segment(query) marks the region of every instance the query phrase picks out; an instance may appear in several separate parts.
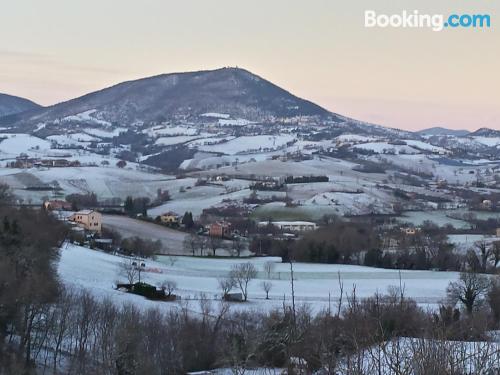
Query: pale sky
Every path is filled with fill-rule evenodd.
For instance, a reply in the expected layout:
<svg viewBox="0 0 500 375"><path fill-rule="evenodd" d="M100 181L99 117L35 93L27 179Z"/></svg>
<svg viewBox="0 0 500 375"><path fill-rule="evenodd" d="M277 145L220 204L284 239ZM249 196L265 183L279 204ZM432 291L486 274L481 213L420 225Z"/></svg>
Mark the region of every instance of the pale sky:
<svg viewBox="0 0 500 375"><path fill-rule="evenodd" d="M434 126L475 129L481 127L500 128L500 1L482 0L344 0L81 0L0 0L0 92L26 97L43 105L53 104L124 81L164 73L210 69L226 66L243 67L300 96L341 114L383 125L414 130ZM434 14L469 13L491 14L491 29L448 29L442 32L418 29L364 29L364 10L393 14L405 10Z"/></svg>

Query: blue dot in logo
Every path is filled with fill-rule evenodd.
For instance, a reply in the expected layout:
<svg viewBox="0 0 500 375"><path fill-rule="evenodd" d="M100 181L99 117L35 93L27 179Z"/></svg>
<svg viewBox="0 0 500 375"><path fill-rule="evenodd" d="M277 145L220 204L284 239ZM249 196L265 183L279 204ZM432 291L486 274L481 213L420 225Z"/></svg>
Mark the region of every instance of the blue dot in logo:
<svg viewBox="0 0 500 375"><path fill-rule="evenodd" d="M448 27L449 25L447 21L444 25L444 27Z"/></svg>

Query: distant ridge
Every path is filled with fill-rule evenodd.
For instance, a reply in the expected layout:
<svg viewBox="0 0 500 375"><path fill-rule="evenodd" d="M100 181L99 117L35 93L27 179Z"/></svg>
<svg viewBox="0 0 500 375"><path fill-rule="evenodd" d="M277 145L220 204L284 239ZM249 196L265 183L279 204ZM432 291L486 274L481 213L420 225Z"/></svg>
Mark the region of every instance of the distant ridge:
<svg viewBox="0 0 500 375"><path fill-rule="evenodd" d="M15 115L23 112L32 110L42 108L41 106L27 99L15 96L0 93L0 117Z"/></svg>
<svg viewBox="0 0 500 375"><path fill-rule="evenodd" d="M477 130L476 131L469 134L470 136L474 136L493 137L500 137L500 130L498 130L487 128L481 128Z"/></svg>
<svg viewBox="0 0 500 375"><path fill-rule="evenodd" d="M418 131L417 134L431 136L465 136L469 134L470 132L466 130L460 130L450 129L442 127L434 127L430 128Z"/></svg>

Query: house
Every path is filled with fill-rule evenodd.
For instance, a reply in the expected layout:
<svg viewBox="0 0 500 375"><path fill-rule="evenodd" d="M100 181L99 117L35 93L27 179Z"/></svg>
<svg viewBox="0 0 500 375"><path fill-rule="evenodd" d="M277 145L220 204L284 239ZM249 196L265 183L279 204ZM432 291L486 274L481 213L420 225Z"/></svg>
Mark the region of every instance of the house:
<svg viewBox="0 0 500 375"><path fill-rule="evenodd" d="M97 232L101 232L102 224L102 216L99 212L92 210L82 210L73 214L68 220L75 222L79 226L87 230Z"/></svg>
<svg viewBox="0 0 500 375"><path fill-rule="evenodd" d="M416 234L420 231L420 228L411 227L407 227L405 228L400 228L401 231L406 235L412 236Z"/></svg>
<svg viewBox="0 0 500 375"><path fill-rule="evenodd" d="M301 221L278 221L269 223L277 227L282 231L299 232L312 231L317 229L317 225L313 222ZM259 222L258 225L260 227L264 227L270 224L267 222Z"/></svg>
<svg viewBox="0 0 500 375"><path fill-rule="evenodd" d="M160 216L160 222L164 224L173 225L178 225L180 220L179 221L179 217L176 213L172 212L168 212L161 215Z"/></svg>
<svg viewBox="0 0 500 375"><path fill-rule="evenodd" d="M71 203L65 201L59 200L48 200L50 201L45 201L43 204L44 209L47 211L69 211L73 208L72 207Z"/></svg>
<svg viewBox="0 0 500 375"><path fill-rule="evenodd" d="M231 233L231 225L229 222L223 221L219 221L221 222L216 222L209 225L209 236L214 237L229 237Z"/></svg>

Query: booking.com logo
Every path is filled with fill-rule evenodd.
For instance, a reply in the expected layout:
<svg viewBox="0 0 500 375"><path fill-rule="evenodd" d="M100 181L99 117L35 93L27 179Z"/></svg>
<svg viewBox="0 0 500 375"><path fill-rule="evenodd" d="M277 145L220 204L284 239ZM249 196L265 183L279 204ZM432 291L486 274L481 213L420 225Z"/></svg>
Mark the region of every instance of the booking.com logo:
<svg viewBox="0 0 500 375"><path fill-rule="evenodd" d="M378 14L373 10L365 10L365 27L370 28L376 27L385 28L391 27L394 28L429 28L435 31L441 31L447 28L489 28L491 25L491 17L487 14L451 14L447 17L441 14L421 14L417 9L412 12L404 11L399 14Z"/></svg>

